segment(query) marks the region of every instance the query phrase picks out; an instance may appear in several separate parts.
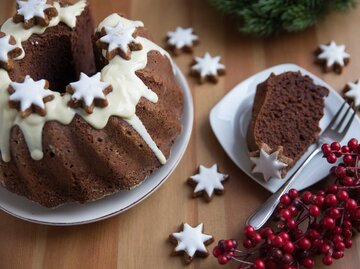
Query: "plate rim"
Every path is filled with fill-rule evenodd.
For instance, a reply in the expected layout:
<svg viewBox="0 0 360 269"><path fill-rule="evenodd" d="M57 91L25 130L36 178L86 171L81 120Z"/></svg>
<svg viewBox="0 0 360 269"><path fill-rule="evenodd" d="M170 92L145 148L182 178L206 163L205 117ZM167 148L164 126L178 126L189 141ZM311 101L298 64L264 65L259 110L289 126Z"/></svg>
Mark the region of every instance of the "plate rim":
<svg viewBox="0 0 360 269"><path fill-rule="evenodd" d="M19 219L33 223L51 226L71 226L82 225L96 222L107 219L120 214L130 209L136 205L142 202L149 197L164 184L177 167L185 153L190 141L192 133L194 121L194 104L191 90L185 76L176 63L172 63L173 65L175 76L184 95L184 108L182 122L186 122L188 123L185 127L184 124L181 134L177 138L175 143L179 142L180 137L184 138L183 144L175 158L176 158L173 165L165 176L154 186L142 196L130 204L118 210L102 216L95 218L88 219L83 221L55 222L48 221L29 218L16 213L9 210L2 205L0 200L0 210L1 210L10 215ZM18 196L20 198L25 198L13 193L12 192L11 194ZM5 187L0 186L0 187L9 192ZM160 166L159 170L163 168ZM117 193L109 195L116 195ZM133 190L129 190L130 193ZM85 204L81 206L87 206Z"/></svg>
<svg viewBox="0 0 360 269"><path fill-rule="evenodd" d="M253 174L246 169L243 164L238 164L238 159L232 153L228 147L224 146L223 139L221 133L216 126L221 120L219 118L219 111L222 104L224 102L231 96L238 92L240 87L244 87L243 84L247 85L246 84L260 76L268 73L275 72L279 72L279 70L283 70L280 72L293 71L297 70L305 75L309 75L312 79L316 80L317 84L327 87L330 91L332 96L339 101L344 101L341 95L330 85L321 78L312 73L304 68L296 64L290 63L284 63L267 68L256 73L246 78L232 88L211 110L209 117L211 127L218 141L228 157L232 160L232 162L248 176L254 181L267 190L272 193L276 192L276 186L272 187L268 185L264 180L264 182L254 178ZM247 98L254 93L251 92L247 92L242 94L240 98L245 99ZM232 119L228 119L233 123L235 115L232 115ZM236 114L240 107L236 107L235 114ZM284 180L283 183L277 188L280 188L285 182ZM358 119L358 124L360 124L360 120ZM231 134L233 130L232 128Z"/></svg>

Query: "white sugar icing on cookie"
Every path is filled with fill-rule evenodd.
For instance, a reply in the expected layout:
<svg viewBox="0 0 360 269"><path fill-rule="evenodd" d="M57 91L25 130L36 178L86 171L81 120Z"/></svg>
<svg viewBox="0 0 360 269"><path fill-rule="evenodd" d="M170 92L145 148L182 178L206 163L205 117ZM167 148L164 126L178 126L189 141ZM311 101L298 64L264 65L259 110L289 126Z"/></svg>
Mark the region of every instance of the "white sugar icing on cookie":
<svg viewBox="0 0 360 269"><path fill-rule="evenodd" d="M185 47L191 47L193 46L195 42L199 40L199 38L197 35L193 34L193 29L191 28L187 28L177 27L175 31L173 32L169 32L167 33L168 41L167 41L169 45L176 47L177 49L181 49Z"/></svg>
<svg viewBox="0 0 360 269"><path fill-rule="evenodd" d="M197 183L197 184L194 190L194 193L205 191L209 198L213 196L215 190L224 190L224 188L222 182L226 180L228 176L224 174L218 172L218 168L216 164L209 168L203 167L205 166L200 165L199 172L200 173L190 177L191 179Z"/></svg>
<svg viewBox="0 0 360 269"><path fill-rule="evenodd" d="M23 1L17 0L17 4L19 5L19 9L17 11L18 14L24 16L24 20L27 21L35 17L45 18L45 10L52 7L52 5L47 4L47 0L29 0Z"/></svg>
<svg viewBox="0 0 360 269"><path fill-rule="evenodd" d="M208 253L205 244L208 241L213 239L212 235L203 234L203 222L194 228L189 225L190 224L184 223L182 232L174 233L172 235L178 242L178 243L175 249L176 252L184 251L190 258L193 258L196 252Z"/></svg>
<svg viewBox="0 0 360 269"><path fill-rule="evenodd" d="M71 83L70 84L74 92L71 96L71 99L77 101L82 100L86 106L90 106L94 103L95 99L106 99L104 92L105 89L112 85L106 82L101 82L101 74L100 72L90 77L81 72L79 81Z"/></svg>
<svg viewBox="0 0 360 269"><path fill-rule="evenodd" d="M331 41L330 44L326 45L320 45L320 49L323 51L318 55L318 59L327 61L326 62L326 66L329 67L333 66L335 64L339 64L340 66L344 66L345 64L345 59L347 59L351 56L349 54L345 52L345 45L338 45L334 42L336 41Z"/></svg>
<svg viewBox="0 0 360 269"><path fill-rule="evenodd" d="M279 152L277 151L270 154L267 153L264 149L260 149L260 156L258 157L250 157L250 159L255 165L252 171L252 173L259 173L263 174L265 181L268 181L271 177L281 178L281 169L282 169L288 166L288 165L280 161L279 160Z"/></svg>
<svg viewBox="0 0 360 269"><path fill-rule="evenodd" d="M221 58L220 56L212 57L207 51L203 57L195 57L195 59L196 63L191 67L191 69L197 71L203 79L204 78L208 76L216 76L220 73L218 72L225 69L224 65L220 63Z"/></svg>
<svg viewBox="0 0 360 269"><path fill-rule="evenodd" d="M10 161L10 133L11 129L14 125L18 125L23 133L30 152L33 159L38 160L43 159L42 140L42 131L46 122L51 121L56 121L65 125L69 125L76 114L80 115L83 119L96 129L101 129L105 127L108 121L111 116L117 116L122 118L130 124L141 136L153 151L161 164L166 164L166 158L157 146L136 114L136 107L142 96L155 104L158 100L157 94L147 87L140 78L136 76L135 72L145 68L147 64L147 59L149 51L156 51L165 56L171 61L168 53L151 41L142 37L136 37L136 41L142 44L143 48L141 51L133 51L131 60L127 60L123 59L119 56L115 56L101 71L101 80L112 85L113 91L107 95L109 104L104 108L95 107L93 114L88 114L82 109L72 109L67 105L72 96L68 93L61 95L57 92L52 92L54 98L52 101L45 104L47 113L44 117L34 114L32 114L26 118L21 118L17 110L9 108L8 103L9 96L7 89L11 82L9 75L5 70L0 69L0 120L0 147L2 158L6 162ZM53 3L59 11L59 16L52 19L49 26L44 28L35 26L27 30L23 29L21 24L14 24L10 19L1 27L1 31L11 34L15 37L17 44L27 40L33 34L43 34L47 28L55 26L61 21L68 24L70 27L74 27L73 20L76 25L76 16L80 15L86 6L86 1L83 0L72 6L60 7L58 2ZM98 31L105 27L113 27L121 22L124 26L136 27L144 26L142 22L128 20L114 13L99 24ZM25 57L23 54L19 59Z"/></svg>
<svg viewBox="0 0 360 269"><path fill-rule="evenodd" d="M360 82L359 80L355 83L351 82L347 83L347 85L349 88L349 89L344 95L349 98L353 100L355 106L359 106L360 104Z"/></svg>

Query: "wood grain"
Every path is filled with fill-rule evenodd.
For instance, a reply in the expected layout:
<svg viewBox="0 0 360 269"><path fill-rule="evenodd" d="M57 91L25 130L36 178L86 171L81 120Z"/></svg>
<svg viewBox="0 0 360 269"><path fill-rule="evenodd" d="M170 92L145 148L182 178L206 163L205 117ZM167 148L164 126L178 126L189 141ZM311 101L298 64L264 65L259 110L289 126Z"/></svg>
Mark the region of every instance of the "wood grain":
<svg viewBox="0 0 360 269"><path fill-rule="evenodd" d="M222 78L216 86L210 84L199 86L191 77L188 80L193 92L195 107L195 123L191 141L182 161L167 183L148 199L134 208L116 217L97 223L75 227L49 227L28 223L14 218L5 213L0 212L0 269L28 269L127 268L175 269L184 267L181 257L170 257L173 247L167 240L168 235L176 230L181 223L185 221L193 225L204 222L206 232L214 235L216 239L232 237L239 238L246 217L268 197L269 193L251 180L231 162L218 143L210 128L208 117L210 109L236 84L251 75L267 67L283 63L296 63L321 77L338 89L342 88L347 81L359 79L360 61L360 8L347 14L333 14L317 26L300 33L265 39L253 39L239 35L235 24L226 18L222 17L203 0L154 0L150 1L138 0L91 0L93 13L97 23L111 12L123 13L135 19L141 19L151 31L155 40L163 45L166 32L178 26L193 26L201 38L201 43L195 50L195 55L202 55L205 51L222 56L227 68L227 76ZM226 185L227 193L221 197L217 197L209 204L200 199L191 199L191 189L185 183L187 178L195 172L199 164L211 165L217 162L222 170L230 174L231 179ZM325 43L332 39L346 44L351 55L351 63L341 76L333 74L322 74L319 68L313 64L312 52L319 43ZM356 269L360 261L359 252L360 238L354 239L354 247L346 252L346 258L336 262L332 268ZM215 259L209 258L195 260L187 269L208 269L219 268ZM0 1L0 23L14 13L14 1ZM187 75L192 56L184 54L174 60ZM316 269L324 268L318 259Z"/></svg>

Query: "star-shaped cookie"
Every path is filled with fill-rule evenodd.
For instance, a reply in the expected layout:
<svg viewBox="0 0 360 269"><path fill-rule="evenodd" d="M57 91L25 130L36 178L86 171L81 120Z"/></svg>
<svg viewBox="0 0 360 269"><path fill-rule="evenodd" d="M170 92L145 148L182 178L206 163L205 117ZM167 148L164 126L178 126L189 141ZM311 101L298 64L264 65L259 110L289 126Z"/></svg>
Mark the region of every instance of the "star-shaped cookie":
<svg viewBox="0 0 360 269"><path fill-rule="evenodd" d="M191 263L194 257L206 257L210 254L207 251L206 246L212 243L215 239L210 235L203 233L203 225L202 223L195 227L191 227L188 223L184 223L181 228L179 232L173 233L168 237L173 244L177 244L174 250L173 255L184 255L185 263L187 264Z"/></svg>
<svg viewBox="0 0 360 269"><path fill-rule="evenodd" d="M9 106L12 108L19 109L21 118L26 118L32 113L36 113L42 116L46 116L46 110L45 103L50 101L54 99L52 91L48 90L49 86L48 81L44 80L34 81L30 76L26 76L22 83L12 82L9 87L8 91L10 95L9 100Z"/></svg>
<svg viewBox="0 0 360 269"><path fill-rule="evenodd" d="M6 35L4 32L0 32L0 68L4 68L5 70L9 71L13 69L13 59L21 55L23 50L16 45L16 41L14 37L10 35Z"/></svg>
<svg viewBox="0 0 360 269"><path fill-rule="evenodd" d="M213 57L207 52L206 52L203 57L195 57L191 67L191 72L190 74L199 78L200 83L204 83L206 81L210 81L214 83L218 83L218 77L225 74L225 67L224 65L220 63L221 57L219 56Z"/></svg>
<svg viewBox="0 0 360 269"><path fill-rule="evenodd" d="M344 95L346 99L348 99L353 102L355 107L360 106L360 84L359 80L354 83L352 82L348 82L344 90Z"/></svg>
<svg viewBox="0 0 360 269"><path fill-rule="evenodd" d="M119 22L116 26L112 27L107 27L109 26L104 27L101 31L101 38L97 42L98 47L106 50L106 57L109 61L118 55L127 60L131 60L131 51L141 50L143 45L136 40L137 32L136 27L130 26L126 26Z"/></svg>
<svg viewBox="0 0 360 269"><path fill-rule="evenodd" d="M71 94L71 99L68 103L69 106L74 108L81 107L89 114L93 113L94 107L105 107L108 105L108 101L106 95L112 91L112 87L110 83L105 82L101 81L101 73L99 72L91 77L90 77L83 73L81 73L79 81L70 84L66 89L67 93Z"/></svg>
<svg viewBox="0 0 360 269"><path fill-rule="evenodd" d="M316 51L317 59L317 63L321 64L323 67L324 72L329 72L333 70L333 71L337 73L341 73L344 67L348 64L350 59L350 55L344 50L346 49L345 45L337 45L335 41L331 41L331 42L325 45L320 45L319 47Z"/></svg>
<svg viewBox="0 0 360 269"><path fill-rule="evenodd" d="M280 152L276 151L270 154L265 151L265 150L261 148L260 150L259 157L250 157L250 159L255 165L252 171L252 173L259 173L263 174L264 180L267 181L272 177L281 178L281 170L286 167L288 166L288 165L280 161L279 158Z"/></svg>
<svg viewBox="0 0 360 269"><path fill-rule="evenodd" d="M199 37L193 33L193 29L191 28L187 28L177 27L175 31L171 33L171 31L167 33L167 43L169 47L170 51L171 49L175 55L179 55L182 51L188 52L192 52L193 51L193 47L199 43Z"/></svg>
<svg viewBox="0 0 360 269"><path fill-rule="evenodd" d="M13 20L15 23L19 23L23 22L24 29L28 29L36 25L44 27L48 26L52 18L58 16L58 11L53 5L53 0L24 0L26 1L17 0L17 12L15 16L14 14Z"/></svg>
<svg viewBox="0 0 360 269"><path fill-rule="evenodd" d="M230 176L218 172L218 167L216 163L212 167L208 168L204 167L205 166L200 165L199 169L199 173L195 175L190 177L188 181L189 184L195 187L193 194L193 197L197 197L203 195L208 202L213 198L214 194L220 194L224 193L223 182L227 180Z"/></svg>

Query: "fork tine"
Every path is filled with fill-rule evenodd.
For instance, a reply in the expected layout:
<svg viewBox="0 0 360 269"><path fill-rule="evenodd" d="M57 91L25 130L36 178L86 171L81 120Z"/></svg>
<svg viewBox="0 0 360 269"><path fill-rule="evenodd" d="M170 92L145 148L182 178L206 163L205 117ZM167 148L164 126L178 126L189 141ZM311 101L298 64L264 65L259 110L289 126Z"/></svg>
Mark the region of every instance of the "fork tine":
<svg viewBox="0 0 360 269"><path fill-rule="evenodd" d="M351 118L341 133L346 134L350 128L352 123L356 116L359 110L359 108L360 106L357 106L354 111L351 117Z"/></svg>
<svg viewBox="0 0 360 269"><path fill-rule="evenodd" d="M334 129L335 131L340 132L340 129L347 118L349 114L349 113L351 110L351 104L347 109L345 113L342 117L340 121Z"/></svg>
<svg viewBox="0 0 360 269"><path fill-rule="evenodd" d="M346 103L345 101L337 112L336 114L331 121L324 131L323 131L324 133L329 130L334 126L338 119L342 111L346 104Z"/></svg>

